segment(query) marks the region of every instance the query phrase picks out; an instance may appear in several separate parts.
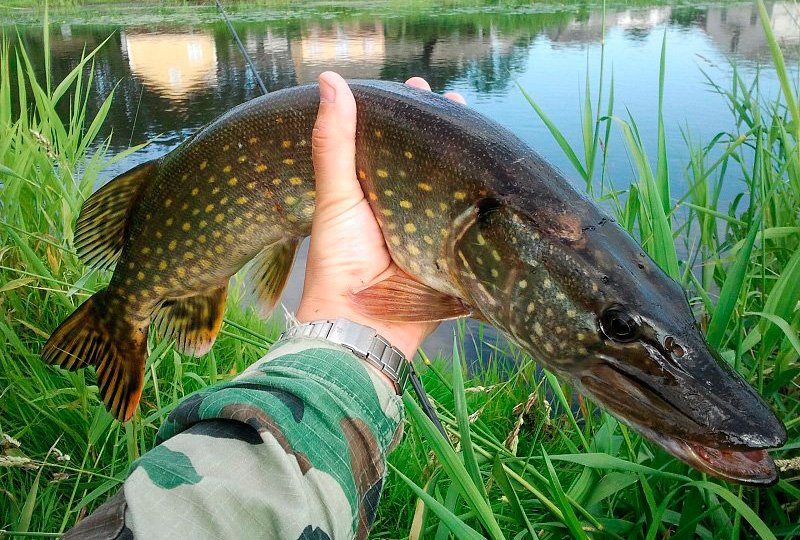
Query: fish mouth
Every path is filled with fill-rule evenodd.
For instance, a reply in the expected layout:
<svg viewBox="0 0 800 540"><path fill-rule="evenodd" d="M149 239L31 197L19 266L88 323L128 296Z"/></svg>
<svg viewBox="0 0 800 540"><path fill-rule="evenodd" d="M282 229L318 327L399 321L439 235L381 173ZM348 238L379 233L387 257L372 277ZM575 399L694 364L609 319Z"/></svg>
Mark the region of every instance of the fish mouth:
<svg viewBox="0 0 800 540"><path fill-rule="evenodd" d="M587 394L606 407L610 412L648 439L657 444L674 457L699 470L715 477L731 482L760 487L774 485L778 479L776 464L765 449L781 445L780 441L765 439L755 432L750 438L743 434L740 440L749 439L749 443L731 443L730 439L719 435L711 425L699 425L698 421L663 397L655 386L610 363L602 362L593 366L580 380L582 388Z"/></svg>

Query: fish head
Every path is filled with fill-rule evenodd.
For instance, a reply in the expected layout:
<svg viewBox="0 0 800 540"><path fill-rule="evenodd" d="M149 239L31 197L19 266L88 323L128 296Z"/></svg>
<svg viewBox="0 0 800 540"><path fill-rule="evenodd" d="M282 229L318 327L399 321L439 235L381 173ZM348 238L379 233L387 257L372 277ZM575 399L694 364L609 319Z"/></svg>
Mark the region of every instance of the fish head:
<svg viewBox="0 0 800 540"><path fill-rule="evenodd" d="M769 485L777 481L777 469L765 449L782 445L786 439L785 428L759 394L706 342L694 318L682 287L665 274L612 218L602 216L588 200L568 208L554 203L545 210L534 212L518 208L512 200L485 198L463 217L452 245L457 276L469 301L490 322L543 364L668 452L696 468L723 479L753 485Z"/></svg>

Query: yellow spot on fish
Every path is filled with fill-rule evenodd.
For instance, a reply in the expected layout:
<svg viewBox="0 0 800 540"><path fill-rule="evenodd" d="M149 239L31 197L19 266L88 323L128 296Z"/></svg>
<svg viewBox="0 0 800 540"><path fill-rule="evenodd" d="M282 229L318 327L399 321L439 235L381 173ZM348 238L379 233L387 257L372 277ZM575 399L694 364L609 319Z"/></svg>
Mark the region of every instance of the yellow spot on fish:
<svg viewBox="0 0 800 540"><path fill-rule="evenodd" d="M272 181L273 185L277 186L281 184L282 182L283 181L279 178L274 178Z"/></svg>
<svg viewBox="0 0 800 540"><path fill-rule="evenodd" d="M406 200L401 200L400 202L400 206L405 209L409 209L412 208L412 204L410 201Z"/></svg>
<svg viewBox="0 0 800 540"><path fill-rule="evenodd" d="M206 169L209 161L205 160L200 163L199 168L201 171Z"/></svg>
<svg viewBox="0 0 800 540"><path fill-rule="evenodd" d="M485 240L482 234L478 233L476 237L476 238L478 245L485 245Z"/></svg>
<svg viewBox="0 0 800 540"><path fill-rule="evenodd" d="M266 171L268 167L264 164L258 164L257 166L256 164L255 170L257 173L261 173Z"/></svg>
<svg viewBox="0 0 800 540"><path fill-rule="evenodd" d="M535 322L533 326L534 331L539 337L543 336L543 329L540 323L539 322Z"/></svg>
<svg viewBox="0 0 800 540"><path fill-rule="evenodd" d="M566 313L568 317L573 318L577 316L577 311L573 309L568 309Z"/></svg>
<svg viewBox="0 0 800 540"><path fill-rule="evenodd" d="M363 169L359 169L358 171L358 175L359 179L363 180L366 179L366 173Z"/></svg>
<svg viewBox="0 0 800 540"><path fill-rule="evenodd" d="M195 207L192 211L192 215L195 216L199 214L200 212L200 210L196 208Z"/></svg>
<svg viewBox="0 0 800 540"><path fill-rule="evenodd" d="M131 278L126 278L125 281L125 285L129 286L132 285L133 281Z"/></svg>
<svg viewBox="0 0 800 540"><path fill-rule="evenodd" d="M223 147L223 151L227 151L226 152L230 149L230 144L225 144Z"/></svg>
<svg viewBox="0 0 800 540"><path fill-rule="evenodd" d="M406 223L404 227L404 230L409 233L415 233L417 229L414 223Z"/></svg>
<svg viewBox="0 0 800 540"><path fill-rule="evenodd" d="M440 233L443 238L445 238L449 235L449 231L447 229L441 228L440 231Z"/></svg>
<svg viewBox="0 0 800 540"><path fill-rule="evenodd" d="M390 189L383 190L385 195L390 197L394 195L394 191Z"/></svg>
<svg viewBox="0 0 800 540"><path fill-rule="evenodd" d="M382 137L382 131L377 129L373 131L376 138L381 139Z"/></svg>
<svg viewBox="0 0 800 540"><path fill-rule="evenodd" d="M209 184L213 184L216 180L216 177L213 175L212 175L208 177L207 181Z"/></svg>
<svg viewBox="0 0 800 540"><path fill-rule="evenodd" d="M233 222L234 226L240 226L242 223L242 218L237 216L234 220Z"/></svg>
<svg viewBox="0 0 800 540"><path fill-rule="evenodd" d="M223 168L223 172L228 173L232 170L232 169L231 165L227 165Z"/></svg>
<svg viewBox="0 0 800 540"><path fill-rule="evenodd" d="M206 220L202 220L199 222L199 226L201 229L206 227L208 224Z"/></svg>
<svg viewBox="0 0 800 540"><path fill-rule="evenodd" d="M216 230L215 230L213 231L212 232L212 236L217 239L221 237L221 232ZM224 219L224 216L223 217Z"/></svg>
<svg viewBox="0 0 800 540"><path fill-rule="evenodd" d="M252 181L248 183L247 182L246 187L251 190L252 190L256 188L257 187L257 183L254 181Z"/></svg>
<svg viewBox="0 0 800 540"><path fill-rule="evenodd" d="M292 144L291 140L285 140L283 141L282 142L282 147L285 149L291 148Z"/></svg>
<svg viewBox="0 0 800 540"><path fill-rule="evenodd" d="M377 194L373 192L369 192L368 197L369 195L370 200L375 201L379 198L378 197Z"/></svg>
<svg viewBox="0 0 800 540"><path fill-rule="evenodd" d="M168 249L170 250L174 250L177 246L177 242L176 240L172 240L168 245Z"/></svg>
<svg viewBox="0 0 800 540"><path fill-rule="evenodd" d="M316 193L314 190L310 190L305 192L305 195L310 198L314 198L316 197Z"/></svg>
<svg viewBox="0 0 800 540"><path fill-rule="evenodd" d="M173 201L171 198L167 198L166 200L165 198L164 204L165 208L168 208L172 205Z"/></svg>
<svg viewBox="0 0 800 540"><path fill-rule="evenodd" d="M526 288L528 284L526 280L520 280L518 283L518 285L520 289L524 289Z"/></svg>
<svg viewBox="0 0 800 540"><path fill-rule="evenodd" d="M135 294L130 294L129 293L128 298L129 303L135 303L137 300L137 298Z"/></svg>
<svg viewBox="0 0 800 540"><path fill-rule="evenodd" d="M225 247L223 245L219 244L218 244L214 247L214 251L219 254L221 254L225 251Z"/></svg>
<svg viewBox="0 0 800 540"><path fill-rule="evenodd" d="M418 183L418 187L422 190L428 192L432 191L432 187L430 184L424 183Z"/></svg>
<svg viewBox="0 0 800 540"><path fill-rule="evenodd" d="M266 216L262 214L260 214L256 216L256 221L260 223L264 223L266 220Z"/></svg>
<svg viewBox="0 0 800 540"><path fill-rule="evenodd" d="M215 207L215 205L211 203L205 207L205 212L208 213L212 212Z"/></svg>
<svg viewBox="0 0 800 540"><path fill-rule="evenodd" d="M543 288L548 289L552 287L552 283L550 279L549 278L545 278L543 281L542 286L543 284Z"/></svg>
<svg viewBox="0 0 800 540"><path fill-rule="evenodd" d="M381 178L387 178L388 176L388 172L384 169L377 169L376 174Z"/></svg>
<svg viewBox="0 0 800 540"><path fill-rule="evenodd" d="M141 253L145 255L149 253L150 253L151 249L148 247L144 247L143 249L142 247Z"/></svg>
<svg viewBox="0 0 800 540"><path fill-rule="evenodd" d="M527 313L530 314L535 310L535 304L532 302L528 304L526 310Z"/></svg>
<svg viewBox="0 0 800 540"><path fill-rule="evenodd" d="M586 339L586 335L582 333L577 333L576 335L576 339L580 341L584 341Z"/></svg>
<svg viewBox="0 0 800 540"><path fill-rule="evenodd" d="M497 269L493 268L490 271L492 277L497 278L499 275L499 273Z"/></svg>
<svg viewBox="0 0 800 540"><path fill-rule="evenodd" d="M556 298L559 300L565 300L566 298L566 297L562 292L558 292L556 295Z"/></svg>
<svg viewBox="0 0 800 540"><path fill-rule="evenodd" d="M401 243L401 238L397 235L392 235L390 238L390 240L394 245L399 246Z"/></svg>
<svg viewBox="0 0 800 540"><path fill-rule="evenodd" d="M159 247L157 247L156 250L156 254L160 255L161 254L163 253L163 248Z"/></svg>
<svg viewBox="0 0 800 540"><path fill-rule="evenodd" d="M427 217L432 218L436 217L434 211L429 208L424 210Z"/></svg>
<svg viewBox="0 0 800 540"><path fill-rule="evenodd" d="M185 254L184 252L183 258L186 260L190 260L194 259L194 254L191 252L186 252Z"/></svg>
<svg viewBox="0 0 800 540"><path fill-rule="evenodd" d="M295 197L290 195L286 197L285 196L284 202L288 205L293 205L297 203L298 201L299 200Z"/></svg>
<svg viewBox="0 0 800 540"><path fill-rule="evenodd" d="M591 286L593 292L595 292L595 293L599 291L599 288L597 284L593 282Z"/></svg>
<svg viewBox="0 0 800 540"><path fill-rule="evenodd" d="M199 243L204 244L206 243L207 239L206 235L200 235L197 240L198 240Z"/></svg>
<svg viewBox="0 0 800 540"><path fill-rule="evenodd" d="M246 155L240 155L237 159L237 160L239 163L243 163L247 161L247 159L248 159Z"/></svg>
<svg viewBox="0 0 800 540"><path fill-rule="evenodd" d="M144 280L145 276L146 275L142 272L140 270L137 274L137 279L141 281L142 280Z"/></svg>
<svg viewBox="0 0 800 540"><path fill-rule="evenodd" d="M431 245L433 244L433 240L429 235L425 235L424 234L423 239L427 244Z"/></svg>
<svg viewBox="0 0 800 540"><path fill-rule="evenodd" d="M408 159L412 159L413 157L413 155L411 151L406 150L405 152L404 150L404 156Z"/></svg>
<svg viewBox="0 0 800 540"><path fill-rule="evenodd" d="M410 253L415 256L419 255L421 252L417 246L413 244L409 244L408 243L407 248Z"/></svg>
<svg viewBox="0 0 800 540"><path fill-rule="evenodd" d="M241 205L246 203L248 202L248 198L244 196L241 196L236 199L236 203Z"/></svg>
<svg viewBox="0 0 800 540"><path fill-rule="evenodd" d="M287 217L288 221L293 222L297 222L298 220L298 218L296 214L289 214Z"/></svg>
<svg viewBox="0 0 800 540"><path fill-rule="evenodd" d="M189 175L187 174L189 173L184 173L181 177L181 178L183 181L187 180Z"/></svg>
<svg viewBox="0 0 800 540"><path fill-rule="evenodd" d="M413 260L408 264L413 272L419 272L421 269L419 263Z"/></svg>
<svg viewBox="0 0 800 540"><path fill-rule="evenodd" d="M295 161L291 158L287 158L283 160L283 162L284 164L290 166L294 165Z"/></svg>
<svg viewBox="0 0 800 540"><path fill-rule="evenodd" d="M212 190L212 195L215 195L219 193L220 192L220 188L218 187L214 187Z"/></svg>
<svg viewBox="0 0 800 540"><path fill-rule="evenodd" d="M447 204L445 203L440 202L439 205L439 207L441 211L445 211L449 208Z"/></svg>
<svg viewBox="0 0 800 540"><path fill-rule="evenodd" d="M303 182L301 178L296 176L289 178L290 185L291 184L295 186L301 185Z"/></svg>
<svg viewBox="0 0 800 540"><path fill-rule="evenodd" d="M388 217L393 215L393 211L390 209L382 209L382 213L383 215Z"/></svg>
<svg viewBox="0 0 800 540"><path fill-rule="evenodd" d="M187 210L189 206L188 203L183 203L181 208L183 211Z"/></svg>
<svg viewBox="0 0 800 540"><path fill-rule="evenodd" d="M231 186L236 186L238 182L238 181L237 177L232 177L228 179L227 183Z"/></svg>
<svg viewBox="0 0 800 540"><path fill-rule="evenodd" d="M219 201L221 205L226 205L229 199L228 196L223 196Z"/></svg>
<svg viewBox="0 0 800 540"><path fill-rule="evenodd" d="M549 353L551 354L554 352L554 348L552 344L548 342L547 341L544 345L545 350Z"/></svg>
<svg viewBox="0 0 800 540"><path fill-rule="evenodd" d="M188 239L184 241L184 245L187 247L191 247L193 245L193 241L192 239Z"/></svg>
<svg viewBox="0 0 800 540"><path fill-rule="evenodd" d="M462 191L455 191L453 195L456 200L464 200L466 197L466 193Z"/></svg>
<svg viewBox="0 0 800 540"><path fill-rule="evenodd" d="M175 270L178 276L182 278L186 276L186 272L185 268L181 267L177 267Z"/></svg>
<svg viewBox="0 0 800 540"><path fill-rule="evenodd" d="M215 219L214 219L216 223L221 223L224 219L224 213L218 213L215 217Z"/></svg>
<svg viewBox="0 0 800 540"><path fill-rule="evenodd" d="M255 144L258 142L258 138L254 136L252 137L250 137L248 141L251 144Z"/></svg>
<svg viewBox="0 0 800 540"><path fill-rule="evenodd" d="M183 231L184 231L188 232L191 228L191 223L189 222L184 222L182 226Z"/></svg>
<svg viewBox="0 0 800 540"><path fill-rule="evenodd" d="M497 251L496 250L492 250L492 253L491 251L492 256L495 260L496 261L501 261L501 257Z"/></svg>
<svg viewBox="0 0 800 540"><path fill-rule="evenodd" d="M225 241L229 243L233 243L235 239L234 235L227 233L225 236Z"/></svg>

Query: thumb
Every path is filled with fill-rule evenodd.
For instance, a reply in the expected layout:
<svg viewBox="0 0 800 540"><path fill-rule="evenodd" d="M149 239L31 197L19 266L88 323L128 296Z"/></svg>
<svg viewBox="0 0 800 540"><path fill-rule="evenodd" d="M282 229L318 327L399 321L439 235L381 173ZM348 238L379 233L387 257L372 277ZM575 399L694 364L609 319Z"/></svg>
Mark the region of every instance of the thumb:
<svg viewBox="0 0 800 540"><path fill-rule="evenodd" d="M353 95L344 79L334 72L324 72L319 76L320 94L320 103L317 117L312 136L312 155L316 181L317 216L324 220L325 216L332 217L353 206L363 199L363 193L355 174L355 152L356 106Z"/></svg>

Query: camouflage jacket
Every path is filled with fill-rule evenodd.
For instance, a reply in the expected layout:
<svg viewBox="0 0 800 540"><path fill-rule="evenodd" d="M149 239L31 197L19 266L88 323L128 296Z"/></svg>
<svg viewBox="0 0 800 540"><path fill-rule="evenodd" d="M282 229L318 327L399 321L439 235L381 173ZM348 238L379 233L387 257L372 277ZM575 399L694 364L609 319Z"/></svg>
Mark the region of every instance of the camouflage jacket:
<svg viewBox="0 0 800 540"><path fill-rule="evenodd" d="M217 384L185 398L173 411L159 431L155 447L134 463L121 491L67 533L64 538L113 539L144 538L230 538L311 539L366 538L376 512L386 472L386 457L401 435L402 401L380 377L344 348L321 340L295 338L277 343L268 354L231 382Z"/></svg>

